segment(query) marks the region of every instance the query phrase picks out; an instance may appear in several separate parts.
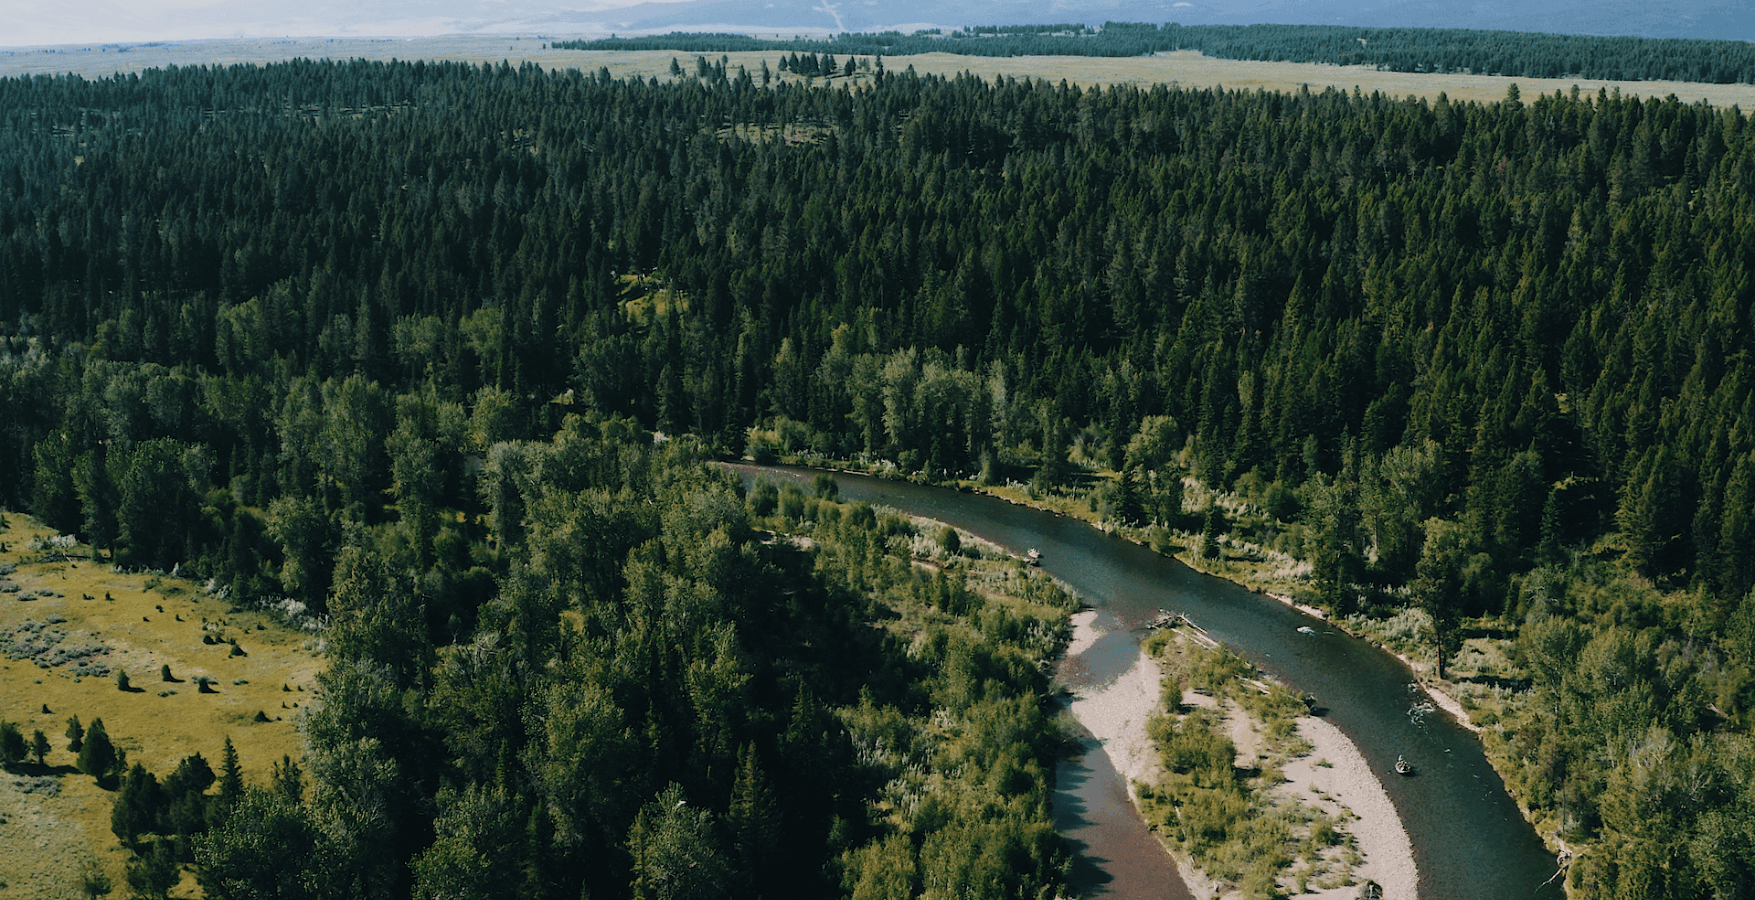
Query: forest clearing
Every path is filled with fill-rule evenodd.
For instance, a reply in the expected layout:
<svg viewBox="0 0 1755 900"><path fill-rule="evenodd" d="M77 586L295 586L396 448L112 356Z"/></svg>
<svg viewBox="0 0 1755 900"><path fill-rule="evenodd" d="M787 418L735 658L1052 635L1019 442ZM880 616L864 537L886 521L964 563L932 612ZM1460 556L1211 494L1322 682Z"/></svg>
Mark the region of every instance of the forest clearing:
<svg viewBox="0 0 1755 900"><path fill-rule="evenodd" d="M300 710L312 699L315 673L323 667L318 639L268 612L237 609L188 578L113 572L108 562L91 562L89 547L73 543L19 513L4 513L0 523L0 599L0 720L16 725L27 738L40 729L53 745L43 764L21 763L0 779L0 867L0 896L59 900L80 882L85 862L94 860L115 886L123 887L126 854L110 830L114 790L101 789L93 777L78 770L66 734L71 716L87 726L100 718L116 748L149 770L168 774L184 756L199 753L217 769L225 739L231 738L248 781L265 784L273 764L304 755L297 725ZM118 689L118 672L128 673L129 689Z"/></svg>

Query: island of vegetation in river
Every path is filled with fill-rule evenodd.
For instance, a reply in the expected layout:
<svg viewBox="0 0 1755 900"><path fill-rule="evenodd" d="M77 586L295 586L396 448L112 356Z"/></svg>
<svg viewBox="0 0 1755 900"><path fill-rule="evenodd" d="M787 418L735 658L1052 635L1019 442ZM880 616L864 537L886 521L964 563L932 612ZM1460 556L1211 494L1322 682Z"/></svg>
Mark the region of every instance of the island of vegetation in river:
<svg viewBox="0 0 1755 900"><path fill-rule="evenodd" d="M1532 818L1575 850L1567 881L1581 896L1730 897L1755 880L1750 714L1755 705L1755 295L1754 132L1742 111L1601 93L1518 95L1483 104L1339 92L1081 88L1033 80L930 77L873 64L854 91L701 61L659 79L430 63L309 63L0 81L0 501L89 546L93 563L192 575L243 608L292 603L328 620L321 709L304 714L304 795L249 794L251 816L207 819L203 838L151 831L207 875L211 897L250 877L252 840L289 846L274 884L407 895L464 882L477 889L652 896L664 866L702 864L758 895L766 882L884 897L925 881L862 888L865 855L1003 868L1049 891L1062 853L1036 808L1046 750L1034 729L1040 636L983 612L966 639L905 643L885 630L872 561L832 565L760 543L747 498L697 464L713 456L839 460L931 480L1009 485L1210 560L1269 560L1297 596L1336 617L1362 617L1478 691L1485 741ZM861 684L905 718L939 707L1021 717L1016 749L931 751L998 785L1007 811L944 807L907 825L872 813L873 771L849 749ZM816 861L808 871L760 862L781 838Z"/></svg>
<svg viewBox="0 0 1755 900"><path fill-rule="evenodd" d="M1137 804L1156 832L1185 855L1213 888L1245 898L1290 896L1363 884L1356 873L1364 859L1356 831L1361 825L1378 832L1399 833L1400 824L1385 798L1368 810L1382 821L1361 822L1359 812L1345 805L1381 788L1345 737L1328 742L1327 753L1347 753L1345 778L1321 778L1334 793L1316 786L1315 772L1335 769L1328 756L1311 756L1317 749L1299 725L1313 714L1304 697L1271 680L1191 625L1171 624L1144 641L1143 650L1163 674L1162 701L1147 727L1157 762L1133 788ZM1399 845L1373 840L1371 850L1401 859L1377 861L1381 870L1400 875L1396 893L1415 891L1412 851L1403 832Z"/></svg>

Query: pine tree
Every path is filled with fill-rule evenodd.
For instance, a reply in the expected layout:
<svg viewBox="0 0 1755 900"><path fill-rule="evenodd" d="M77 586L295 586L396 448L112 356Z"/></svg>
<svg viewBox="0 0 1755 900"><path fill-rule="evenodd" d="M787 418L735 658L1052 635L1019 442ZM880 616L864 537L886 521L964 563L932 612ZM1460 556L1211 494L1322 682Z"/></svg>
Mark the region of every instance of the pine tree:
<svg viewBox="0 0 1755 900"><path fill-rule="evenodd" d="M303 783L302 772L297 762L291 759L290 755L283 755L283 760L273 765L271 783L273 792L289 803L296 804L302 801Z"/></svg>
<svg viewBox="0 0 1755 900"><path fill-rule="evenodd" d="M0 764L7 766L12 766L24 760L28 752L26 741L18 727L13 723L0 720Z"/></svg>
<svg viewBox="0 0 1755 900"><path fill-rule="evenodd" d="M108 737L101 718L93 720L89 728L85 730L83 742L77 761L77 765L80 771L93 777L100 783L104 782L111 774L121 758Z"/></svg>
<svg viewBox="0 0 1755 900"><path fill-rule="evenodd" d="M224 743L220 772L218 797L222 804L229 806L233 804L243 795L244 787L241 765L236 751L228 735Z"/></svg>
<svg viewBox="0 0 1755 900"><path fill-rule="evenodd" d="M121 780L120 788L112 807L111 830L126 847L137 848L140 835L155 831L160 810L163 805L163 793L155 776L137 762Z"/></svg>
<svg viewBox="0 0 1755 900"><path fill-rule="evenodd" d="M169 840L154 841L152 851L129 860L126 871L127 882L137 896L157 900L168 897L169 891L178 884L181 874L181 866Z"/></svg>
<svg viewBox="0 0 1755 900"><path fill-rule="evenodd" d="M1225 530L1225 521L1222 508L1215 502L1209 504L1206 514L1198 552L1203 558L1218 559L1222 554L1221 536Z"/></svg>
<svg viewBox="0 0 1755 900"><path fill-rule="evenodd" d="M772 896L767 889L779 839L779 821L775 800L758 761L754 743L747 743L740 749L737 774L726 818L740 866L755 896Z"/></svg>
<svg viewBox="0 0 1755 900"><path fill-rule="evenodd" d="M77 716L73 716L69 718L65 735L69 740L68 750L78 754L82 748L85 731Z"/></svg>

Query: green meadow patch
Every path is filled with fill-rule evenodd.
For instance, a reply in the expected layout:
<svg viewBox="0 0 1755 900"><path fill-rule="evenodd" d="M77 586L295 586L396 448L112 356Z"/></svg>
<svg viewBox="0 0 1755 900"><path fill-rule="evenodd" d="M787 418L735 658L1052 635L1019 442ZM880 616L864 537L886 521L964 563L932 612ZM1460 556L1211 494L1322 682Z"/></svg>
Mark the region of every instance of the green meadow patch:
<svg viewBox="0 0 1755 900"><path fill-rule="evenodd" d="M224 740L231 737L249 781L267 784L272 762L303 756L297 725L299 713L314 695L314 679L323 664L315 637L290 626L275 612L236 609L192 580L159 573L119 573L106 561L92 561L91 551L17 513L0 515L0 718L17 726L28 741L40 730L50 742L40 766L33 755L0 774L0 897L61 899L75 894L94 864L125 895L124 852L109 826L113 793L78 771L67 733L73 716L85 727L100 718L111 739L129 760L163 775L188 755L199 753L217 766Z"/></svg>

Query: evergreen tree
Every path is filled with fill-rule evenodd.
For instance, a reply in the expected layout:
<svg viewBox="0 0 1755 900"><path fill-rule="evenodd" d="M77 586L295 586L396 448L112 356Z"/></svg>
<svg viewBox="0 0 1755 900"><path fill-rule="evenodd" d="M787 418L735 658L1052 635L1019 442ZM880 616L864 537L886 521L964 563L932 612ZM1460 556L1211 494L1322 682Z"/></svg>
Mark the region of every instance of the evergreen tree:
<svg viewBox="0 0 1755 900"><path fill-rule="evenodd" d="M119 790L112 807L111 830L125 846L138 851L140 835L155 831L164 803L163 791L155 776L136 762L121 780Z"/></svg>
<svg viewBox="0 0 1755 900"><path fill-rule="evenodd" d="M0 765L11 767L23 761L29 752L25 738L16 724L6 721L0 721Z"/></svg>
<svg viewBox="0 0 1755 900"><path fill-rule="evenodd" d="M1221 538L1226 529L1224 513L1221 507L1215 502L1209 502L1206 512L1200 540L1199 555L1204 558L1219 559L1222 555L1222 545Z"/></svg>
<svg viewBox="0 0 1755 900"><path fill-rule="evenodd" d="M126 879L136 896L153 900L165 900L181 878L181 866L171 841L162 839L154 842L150 851L136 856L129 860L126 871Z"/></svg>
<svg viewBox="0 0 1755 900"><path fill-rule="evenodd" d="M84 731L77 762L80 771L93 777L101 784L109 778L120 763L122 758L109 739L103 725L102 718L93 720Z"/></svg>
<svg viewBox="0 0 1755 900"><path fill-rule="evenodd" d="M288 803L295 804L302 802L304 787L302 771L297 762L291 759L289 755L283 755L283 760L279 763L274 764L271 779L271 788L273 792Z"/></svg>
<svg viewBox="0 0 1755 900"><path fill-rule="evenodd" d="M244 789L242 770L237 753L228 735L224 742L219 777L219 791L217 797L222 805L229 806L233 804L242 796Z"/></svg>
<svg viewBox="0 0 1755 900"><path fill-rule="evenodd" d="M780 861L780 825L774 797L760 766L753 743L745 743L739 752L738 769L726 818L726 822L737 857L738 865L754 896L775 896L775 867Z"/></svg>

